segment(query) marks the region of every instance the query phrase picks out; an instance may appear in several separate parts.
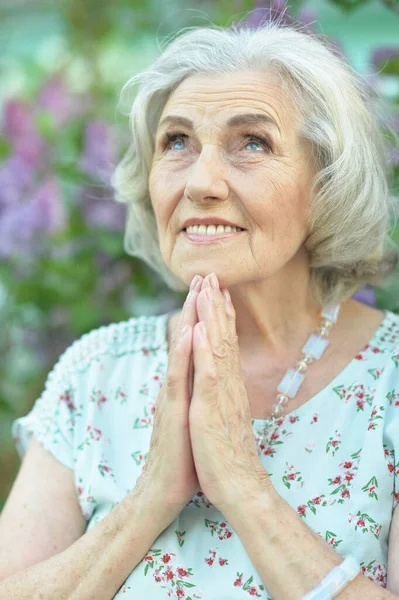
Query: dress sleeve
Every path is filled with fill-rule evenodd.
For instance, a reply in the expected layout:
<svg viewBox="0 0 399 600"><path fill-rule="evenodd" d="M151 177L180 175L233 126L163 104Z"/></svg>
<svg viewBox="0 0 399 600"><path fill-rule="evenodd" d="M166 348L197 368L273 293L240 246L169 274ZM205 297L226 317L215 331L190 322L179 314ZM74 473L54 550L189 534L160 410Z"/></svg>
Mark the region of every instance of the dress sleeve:
<svg viewBox="0 0 399 600"><path fill-rule="evenodd" d="M383 439L384 454L387 462L388 473L392 479L393 511L399 503L399 347L398 345L389 357L389 361L383 370L382 377L385 378L385 387L383 397L380 399L384 402L385 416Z"/></svg>
<svg viewBox="0 0 399 600"><path fill-rule="evenodd" d="M78 342L74 342L61 356L47 377L44 390L28 414L17 419L12 423L11 430L12 437L21 460L25 453L32 434L57 460L72 469L74 460L74 427L77 414L77 408L75 399L76 389L74 382L72 363L73 350Z"/></svg>

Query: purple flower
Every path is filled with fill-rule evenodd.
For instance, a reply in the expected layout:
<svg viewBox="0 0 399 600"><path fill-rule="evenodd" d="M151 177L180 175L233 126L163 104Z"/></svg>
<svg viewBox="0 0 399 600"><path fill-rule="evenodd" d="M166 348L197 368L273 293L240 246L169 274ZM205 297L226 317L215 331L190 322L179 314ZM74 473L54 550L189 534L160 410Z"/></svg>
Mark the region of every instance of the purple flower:
<svg viewBox="0 0 399 600"><path fill-rule="evenodd" d="M371 63L375 66L379 68L383 66L388 62L399 58L399 46L384 47L382 46L377 48L372 52L371 59Z"/></svg>
<svg viewBox="0 0 399 600"><path fill-rule="evenodd" d="M36 108L43 109L52 115L57 126L62 126L66 124L74 118L86 112L93 102L88 96L78 96L70 92L67 87L61 73L57 73L44 83L36 103Z"/></svg>
<svg viewBox="0 0 399 600"><path fill-rule="evenodd" d="M47 145L36 129L34 118L30 109L25 102L10 99L6 102L4 108L3 133L12 143L13 150L33 166L37 168L43 168L48 159L47 152Z"/></svg>
<svg viewBox="0 0 399 600"><path fill-rule="evenodd" d="M278 18L284 23L289 24L292 20L288 13L286 0L270 0L269 2L265 0L256 0L254 9L250 11L243 22L243 25L252 25L256 27L267 21L272 21Z"/></svg>
<svg viewBox="0 0 399 600"><path fill-rule="evenodd" d="M124 229L126 218L126 207L114 200L114 192L110 187L104 186L96 188L87 186L83 190L81 196L81 202L86 224L91 227L99 228L103 228L114 231L120 232Z"/></svg>
<svg viewBox="0 0 399 600"><path fill-rule="evenodd" d="M14 203L9 203L0 213L0 229L2 234L0 238L0 259L6 259L13 256L26 254L33 255L38 251L42 242L42 237L38 234L49 234L54 233L65 227L66 217L66 211L62 199L62 195L57 180L49 175L40 185L33 190L29 189L29 193L20 194Z"/></svg>
<svg viewBox="0 0 399 600"><path fill-rule="evenodd" d="M32 165L26 161L24 157L18 154L13 154L6 160L0 168L0 214L9 207L17 205L21 200L26 192L27 194L29 189L33 188L35 177L35 171Z"/></svg>
<svg viewBox="0 0 399 600"><path fill-rule="evenodd" d="M375 307L374 306L376 305L376 300L374 292L373 287L369 285L367 285L354 294L352 298L364 304Z"/></svg>
<svg viewBox="0 0 399 600"><path fill-rule="evenodd" d="M18 138L22 136L31 135L35 130L35 125L33 116L30 108L27 103L21 100L14 99L10 99L5 102L4 109L3 133L10 139Z"/></svg>
<svg viewBox="0 0 399 600"><path fill-rule="evenodd" d="M99 121L94 121L86 127L85 133L83 153L79 162L81 169L90 176L107 184L117 162L118 152L115 133L107 123Z"/></svg>
<svg viewBox="0 0 399 600"><path fill-rule="evenodd" d="M309 5L304 5L306 6L302 6L297 15L297 20L304 24L309 26L316 21L317 21L317 11Z"/></svg>

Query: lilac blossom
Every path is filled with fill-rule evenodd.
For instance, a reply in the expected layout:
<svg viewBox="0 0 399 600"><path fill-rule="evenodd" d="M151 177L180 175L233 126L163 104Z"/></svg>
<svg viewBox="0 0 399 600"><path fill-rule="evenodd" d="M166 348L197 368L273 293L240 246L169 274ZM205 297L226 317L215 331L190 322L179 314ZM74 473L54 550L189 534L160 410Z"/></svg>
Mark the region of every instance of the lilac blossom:
<svg viewBox="0 0 399 600"><path fill-rule="evenodd" d="M92 106L92 99L87 95L77 96L69 91L65 83L62 73L57 73L45 82L40 91L39 96L36 102L36 110L44 110L53 116L56 127L64 126L74 118L84 114Z"/></svg>
<svg viewBox="0 0 399 600"><path fill-rule="evenodd" d="M16 255L36 253L40 247L41 240L40 233L51 234L63 229L67 218L58 181L52 176L47 176L45 180L33 189L29 189L30 194L21 194L17 201L8 205L6 209L0 212L0 259L6 259Z"/></svg>
<svg viewBox="0 0 399 600"><path fill-rule="evenodd" d="M81 197L81 204L87 226L102 228L119 232L123 231L126 219L126 210L125 206L115 201L113 190L108 186L87 186L82 190Z"/></svg>
<svg viewBox="0 0 399 600"><path fill-rule="evenodd" d="M4 135L12 144L14 152L19 155L28 162L35 168L44 168L48 159L47 147L46 143L37 130L32 112L26 103L19 100L10 99L5 102L4 111L4 117L2 125L2 131Z"/></svg>
<svg viewBox="0 0 399 600"><path fill-rule="evenodd" d="M81 169L87 174L96 180L108 183L118 159L118 151L115 133L107 123L97 120L88 124L85 130L83 153L79 162Z"/></svg>
<svg viewBox="0 0 399 600"><path fill-rule="evenodd" d="M376 304L376 300L374 291L372 286L368 285L367 285L354 294L352 298L364 304L371 306L375 306Z"/></svg>
<svg viewBox="0 0 399 600"><path fill-rule="evenodd" d="M297 20L304 24L308 26L311 26L316 21L317 23L317 11L309 5L305 5L300 8L300 9L297 15Z"/></svg>
<svg viewBox="0 0 399 600"><path fill-rule="evenodd" d="M372 53L371 58L371 62L374 66L378 67L382 67L388 62L395 59L399 59L399 45L395 46L387 47L382 46L375 49Z"/></svg>

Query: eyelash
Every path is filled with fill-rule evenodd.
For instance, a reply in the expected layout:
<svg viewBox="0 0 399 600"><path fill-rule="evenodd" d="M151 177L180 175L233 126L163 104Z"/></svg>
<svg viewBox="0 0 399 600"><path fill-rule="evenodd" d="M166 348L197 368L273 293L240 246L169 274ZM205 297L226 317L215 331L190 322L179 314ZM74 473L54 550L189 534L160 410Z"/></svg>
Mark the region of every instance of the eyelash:
<svg viewBox="0 0 399 600"><path fill-rule="evenodd" d="M260 144L266 149L270 151L272 150L270 143L265 139L261 137L250 134L248 134L243 137L247 140L247 143L254 141ZM167 142L164 147L164 150L167 150L172 142L179 140L183 140L183 139L188 137L187 135L179 133L166 133Z"/></svg>

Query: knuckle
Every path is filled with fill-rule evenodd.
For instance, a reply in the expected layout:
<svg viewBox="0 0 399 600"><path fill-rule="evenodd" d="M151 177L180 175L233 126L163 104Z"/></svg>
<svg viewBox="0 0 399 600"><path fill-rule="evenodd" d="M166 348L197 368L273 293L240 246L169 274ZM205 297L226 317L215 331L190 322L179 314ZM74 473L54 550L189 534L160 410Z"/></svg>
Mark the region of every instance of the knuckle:
<svg viewBox="0 0 399 600"><path fill-rule="evenodd" d="M166 378L166 386L168 390L172 390L176 389L179 385L182 379L181 373L180 373L175 369L177 368L174 368L170 370L169 369Z"/></svg>

